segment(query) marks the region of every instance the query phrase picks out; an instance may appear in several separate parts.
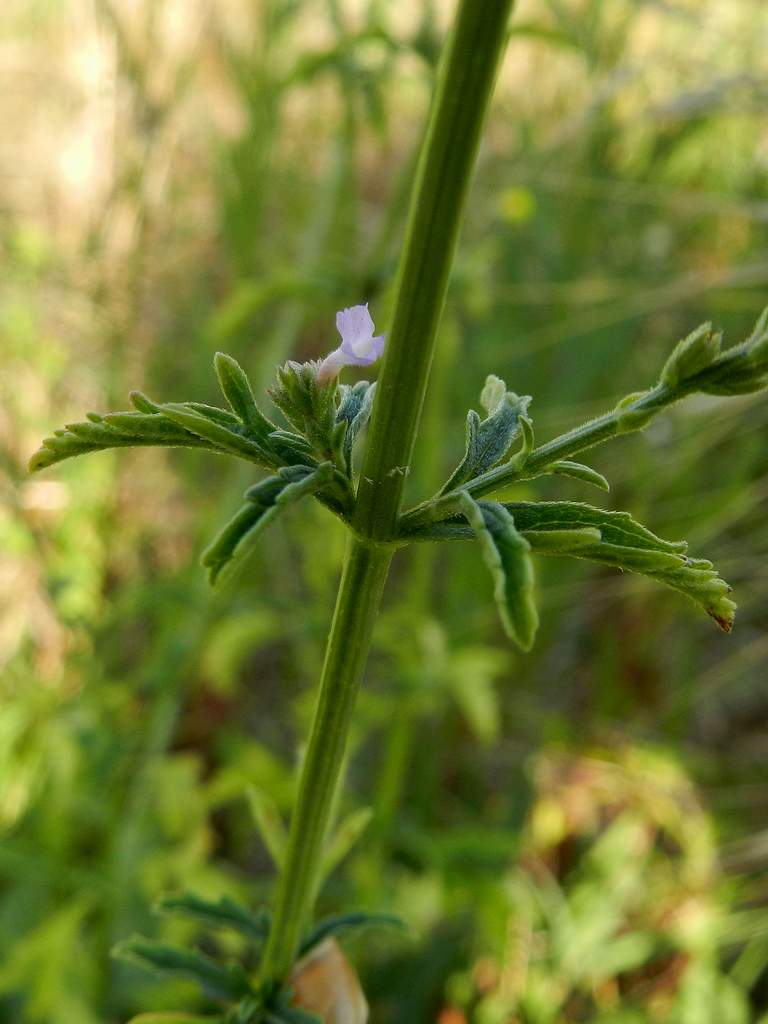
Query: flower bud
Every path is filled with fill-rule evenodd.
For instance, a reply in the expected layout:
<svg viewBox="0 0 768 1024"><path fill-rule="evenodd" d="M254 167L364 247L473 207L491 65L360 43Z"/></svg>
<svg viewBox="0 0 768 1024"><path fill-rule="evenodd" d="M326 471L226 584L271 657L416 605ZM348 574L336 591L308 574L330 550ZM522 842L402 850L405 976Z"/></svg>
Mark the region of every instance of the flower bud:
<svg viewBox="0 0 768 1024"><path fill-rule="evenodd" d="M720 332L713 332L708 322L699 326L684 339L680 341L670 356L662 371L661 382L670 388L675 389L711 365L719 355L722 336Z"/></svg>

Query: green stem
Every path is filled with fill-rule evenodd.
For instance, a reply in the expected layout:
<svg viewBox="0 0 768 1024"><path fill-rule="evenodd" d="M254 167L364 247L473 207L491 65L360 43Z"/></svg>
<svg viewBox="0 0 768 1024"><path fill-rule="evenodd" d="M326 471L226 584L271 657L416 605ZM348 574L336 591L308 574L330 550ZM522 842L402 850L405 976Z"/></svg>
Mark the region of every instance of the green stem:
<svg viewBox="0 0 768 1024"><path fill-rule="evenodd" d="M354 705L369 649L371 634L392 555L391 547L367 545L354 537L350 542L338 595L320 682L320 694L305 760L275 907L273 924L264 959L263 975L269 982L280 982L288 975L306 924L319 861L327 830L337 783L341 770Z"/></svg>
<svg viewBox="0 0 768 1024"><path fill-rule="evenodd" d="M512 0L462 0L440 71L428 129L417 172L404 249L398 273L394 314L377 388L377 395L358 494L357 527L362 535L390 539L395 532L396 520L424 397L466 195L479 144L484 117L503 50Z"/></svg>
<svg viewBox="0 0 768 1024"><path fill-rule="evenodd" d="M355 700L369 651L371 634L394 548L393 540L404 482L421 411L464 202L479 143L482 125L503 48L512 0L461 0L442 66L411 203L405 245L398 274L394 316L380 378L357 502L355 536L348 549L320 683L320 692L277 895L274 919L263 961L262 978L267 987L281 984L288 977L311 907L315 883L341 769Z"/></svg>
<svg viewBox="0 0 768 1024"><path fill-rule="evenodd" d="M625 407L616 409L584 424L537 448L529 455L521 469L503 465L491 470L474 480L467 488L473 496L481 496L517 480L533 477L552 464L592 447L620 434L631 432L646 425L645 414L651 416L682 397L682 393L673 392L664 385L660 385ZM639 414L636 427L627 423L627 416L632 413Z"/></svg>
<svg viewBox="0 0 768 1024"><path fill-rule="evenodd" d="M686 396L692 388L671 389L662 384L638 397L635 401L604 414L534 449L522 464L506 463L496 467L475 478L460 490L466 490L474 497L480 497L520 481L533 479L547 470L552 464L595 446L613 437L641 429L647 424L649 418ZM458 489L421 503L404 513L400 520L401 531L430 522L434 522L454 510ZM635 413L637 420L630 419Z"/></svg>

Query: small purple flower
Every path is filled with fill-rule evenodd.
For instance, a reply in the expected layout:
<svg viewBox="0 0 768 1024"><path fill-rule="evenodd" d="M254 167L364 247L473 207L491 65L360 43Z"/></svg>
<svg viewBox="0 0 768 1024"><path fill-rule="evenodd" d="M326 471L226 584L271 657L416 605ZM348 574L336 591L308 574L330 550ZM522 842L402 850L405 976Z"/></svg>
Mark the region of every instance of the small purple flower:
<svg viewBox="0 0 768 1024"><path fill-rule="evenodd" d="M385 340L384 335L374 337L374 324L366 304L347 308L337 313L336 324L342 340L341 345L327 356L322 362L318 371L318 381L326 381L338 375L342 367L349 365L368 366L380 358L383 352Z"/></svg>

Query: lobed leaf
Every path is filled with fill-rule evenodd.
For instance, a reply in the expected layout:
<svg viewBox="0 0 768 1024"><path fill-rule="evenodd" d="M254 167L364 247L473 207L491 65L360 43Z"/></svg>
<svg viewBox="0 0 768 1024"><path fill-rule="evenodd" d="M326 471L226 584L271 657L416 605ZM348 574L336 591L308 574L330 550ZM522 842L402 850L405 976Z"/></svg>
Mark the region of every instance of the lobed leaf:
<svg viewBox="0 0 768 1024"><path fill-rule="evenodd" d="M633 519L629 513L601 509L582 502L554 501L550 502L508 502L503 505L513 517L518 528L523 533L530 531L568 530L585 527L599 529L604 542L630 547L684 554L688 548L686 542L675 542L664 540Z"/></svg>
<svg viewBox="0 0 768 1024"><path fill-rule="evenodd" d="M505 505L533 547L548 553L567 554L648 576L684 594L696 603L725 631L731 631L737 605L727 596L732 589L719 576L709 561L687 558L687 543L664 540L634 520L628 513L603 510L579 503L559 502L509 503ZM548 552L537 544L537 537L575 527L598 528L602 537L598 544L581 544L569 551L563 550Z"/></svg>
<svg viewBox="0 0 768 1024"><path fill-rule="evenodd" d="M371 913L360 911L332 916L320 921L309 933L301 944L298 954L298 958L302 957L328 937L337 935L344 932L372 927L386 927L400 929L404 929L404 923L400 918L394 915L383 913Z"/></svg>
<svg viewBox="0 0 768 1024"><path fill-rule="evenodd" d="M530 553L530 545L518 530L512 514L501 504L490 502L477 502L464 490L459 496L458 507L469 523L480 543L484 559L494 579L494 595L502 622L508 635L524 652L531 649L539 621L533 594L534 576Z"/></svg>
<svg viewBox="0 0 768 1024"><path fill-rule="evenodd" d="M516 527L535 552L578 557L647 576L684 594L696 603L726 632L733 628L736 606L729 596L731 589L708 560L687 558L687 543L664 540L633 519L628 513L604 510L583 503L567 502L510 502L501 506L512 515ZM441 540L470 538L477 533L456 515L439 522L417 528L407 535L414 539Z"/></svg>
<svg viewBox="0 0 768 1024"><path fill-rule="evenodd" d="M441 494L449 492L491 468L504 457L521 429L520 419L524 417L530 400L529 396L519 396L506 390L506 384L492 374L487 380L481 396L481 402L488 413L486 420L481 420L477 412L470 410L467 415L465 450L464 457L441 490Z"/></svg>
<svg viewBox="0 0 768 1024"><path fill-rule="evenodd" d="M209 579L212 584L216 583L222 572L236 560L241 560L250 551L261 532L286 505L320 489L333 479L333 465L325 463L314 469L303 466L293 466L282 468L276 476L270 477L246 491L247 502L223 528L202 554L202 563L209 571Z"/></svg>
<svg viewBox="0 0 768 1024"><path fill-rule="evenodd" d="M164 403L160 407L164 416L176 423L191 433L209 441L224 450L262 466L269 466L275 462L270 452L261 444L239 432L238 428L220 421L193 409L188 403Z"/></svg>
<svg viewBox="0 0 768 1024"><path fill-rule="evenodd" d="M204 993L212 998L225 1000L236 999L251 993L250 983L243 969L237 964L223 965L201 954L136 937L118 944L114 951L114 955L160 973L189 978L199 984Z"/></svg>
<svg viewBox="0 0 768 1024"><path fill-rule="evenodd" d="M267 937L270 925L270 915L265 911L254 913L228 897L223 897L217 901L210 901L189 893L165 897L160 900L156 907L159 912L166 914L179 914L189 916L211 927L222 927L232 929L252 940L262 940Z"/></svg>
<svg viewBox="0 0 768 1024"><path fill-rule="evenodd" d="M260 410L255 400L249 380L241 366L233 357L218 351L214 358L214 367L222 390L233 412L240 421L263 442L276 427Z"/></svg>
<svg viewBox="0 0 768 1024"><path fill-rule="evenodd" d="M69 458L96 451L123 447L162 446L204 448L219 453L225 450L220 445L193 432L157 413L128 411L99 416L90 413L88 422L68 424L65 429L55 431L54 436L44 439L41 447L31 458L29 464L30 471L34 472Z"/></svg>

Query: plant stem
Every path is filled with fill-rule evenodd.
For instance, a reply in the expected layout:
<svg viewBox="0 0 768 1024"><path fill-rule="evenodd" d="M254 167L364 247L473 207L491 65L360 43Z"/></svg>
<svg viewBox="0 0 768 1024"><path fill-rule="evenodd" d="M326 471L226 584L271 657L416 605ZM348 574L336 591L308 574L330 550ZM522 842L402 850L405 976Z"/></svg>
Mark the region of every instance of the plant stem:
<svg viewBox="0 0 768 1024"><path fill-rule="evenodd" d="M355 536L348 549L320 683L320 692L279 885L273 922L261 972L266 986L277 986L288 977L311 906L317 872L341 769L354 704L369 651L371 634L395 545L393 541L401 497L423 401L464 202L497 69L501 57L512 0L461 0L443 61L411 203L405 245L398 274L394 315L379 382L355 513Z"/></svg>
<svg viewBox="0 0 768 1024"><path fill-rule="evenodd" d="M679 388L674 391L661 383L625 407L612 410L534 449L523 464L505 463L482 474L460 489L465 490L474 497L480 497L516 482L532 479L538 476L554 463L588 449L618 435L641 429L648 423L641 417L634 426L625 422L628 413L647 414L651 416L683 398L692 388ZM428 522L434 522L453 509L458 491L455 490L421 503L404 513L400 520L401 529L410 529Z"/></svg>
<svg viewBox="0 0 768 1024"><path fill-rule="evenodd" d="M305 926L319 860L329 821L336 787L341 770L352 713L370 644L370 638L392 555L391 546L369 545L353 537L349 543L320 682L320 693L300 782L299 792L278 891L273 923L264 959L264 977L270 981L282 981L289 972Z"/></svg>
<svg viewBox="0 0 768 1024"><path fill-rule="evenodd" d="M462 0L440 71L428 129L417 172L403 254L398 273L394 314L385 352L358 494L357 526L361 534L381 539L393 537L404 484L410 470L411 454L423 402L464 203L479 144L484 117L503 50L512 0Z"/></svg>

